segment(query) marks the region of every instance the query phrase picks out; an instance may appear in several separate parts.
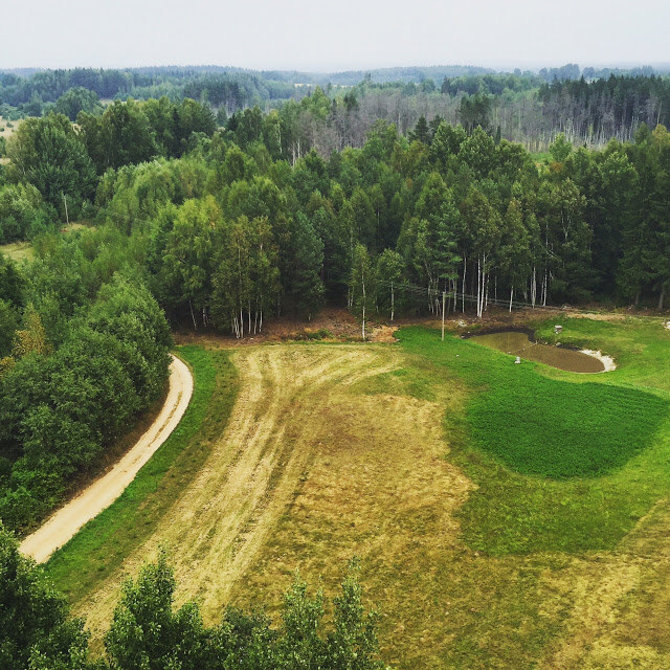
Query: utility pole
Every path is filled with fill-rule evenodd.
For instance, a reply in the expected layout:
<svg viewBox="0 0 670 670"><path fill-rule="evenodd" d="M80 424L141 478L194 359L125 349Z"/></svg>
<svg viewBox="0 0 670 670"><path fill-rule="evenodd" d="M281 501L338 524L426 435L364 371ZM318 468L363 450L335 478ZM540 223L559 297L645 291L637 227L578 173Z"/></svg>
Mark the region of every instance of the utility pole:
<svg viewBox="0 0 670 670"><path fill-rule="evenodd" d="M69 219L67 206L67 202L65 194L62 191L62 194L64 201L66 217L66 224L69 225Z"/></svg>
<svg viewBox="0 0 670 670"><path fill-rule="evenodd" d="M442 291L442 325L441 340L444 341L445 329L445 307L446 295L446 291Z"/></svg>

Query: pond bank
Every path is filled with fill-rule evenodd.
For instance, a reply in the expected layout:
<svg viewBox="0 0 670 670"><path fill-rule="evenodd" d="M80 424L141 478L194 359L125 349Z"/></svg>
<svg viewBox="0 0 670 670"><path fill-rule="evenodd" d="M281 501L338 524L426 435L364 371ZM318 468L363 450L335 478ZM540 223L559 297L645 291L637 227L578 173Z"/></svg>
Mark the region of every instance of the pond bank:
<svg viewBox="0 0 670 670"><path fill-rule="evenodd" d="M600 351L590 350L574 350L566 347L554 346L535 342L528 330L516 329L473 335L470 339L513 356L546 364L566 371L591 374L611 371L617 368L612 357L603 355Z"/></svg>

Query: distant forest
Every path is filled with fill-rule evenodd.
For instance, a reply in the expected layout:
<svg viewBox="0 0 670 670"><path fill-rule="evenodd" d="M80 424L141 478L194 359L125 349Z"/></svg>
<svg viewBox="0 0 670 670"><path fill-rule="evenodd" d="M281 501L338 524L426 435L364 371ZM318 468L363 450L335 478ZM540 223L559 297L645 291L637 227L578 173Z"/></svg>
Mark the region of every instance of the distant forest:
<svg viewBox="0 0 670 670"><path fill-rule="evenodd" d="M235 112L257 106L263 113L314 94L325 94L331 106L328 133L319 132L319 141L312 144L325 155L344 146L362 146L368 131L379 118L395 124L403 135L413 128L421 116L473 128L479 125L502 138L522 144L531 151L544 151L560 132L572 142L601 147L612 137L629 142L640 125L668 124L670 113L670 77L649 67L628 70L584 68L571 64L558 68L545 68L536 73L518 70L505 74L481 67L445 66L383 69L324 74L287 71L254 71L228 67L149 67L123 70L79 69L65 70L17 70L0 73L0 116L12 120L27 116L41 116L55 110L74 121L80 111L100 113L111 100L166 98L175 103L189 97L210 106L221 125ZM306 127L314 120L304 117Z"/></svg>

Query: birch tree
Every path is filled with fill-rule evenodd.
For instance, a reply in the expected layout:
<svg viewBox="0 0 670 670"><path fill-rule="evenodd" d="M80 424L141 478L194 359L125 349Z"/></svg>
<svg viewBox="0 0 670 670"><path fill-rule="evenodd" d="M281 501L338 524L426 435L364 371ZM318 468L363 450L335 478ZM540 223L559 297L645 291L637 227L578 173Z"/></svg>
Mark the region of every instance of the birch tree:
<svg viewBox="0 0 670 670"><path fill-rule="evenodd" d="M361 333L364 341L366 338L366 324L369 313L374 304L374 274L369 254L364 245L357 243L354 249L352 260L352 265L350 279L350 288L354 313L361 319Z"/></svg>

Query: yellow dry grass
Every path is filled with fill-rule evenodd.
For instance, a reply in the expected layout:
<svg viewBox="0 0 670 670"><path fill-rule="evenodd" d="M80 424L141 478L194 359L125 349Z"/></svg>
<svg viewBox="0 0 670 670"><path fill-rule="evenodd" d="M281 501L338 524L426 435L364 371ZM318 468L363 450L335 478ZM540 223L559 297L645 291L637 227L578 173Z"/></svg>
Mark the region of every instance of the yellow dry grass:
<svg viewBox="0 0 670 670"><path fill-rule="evenodd" d="M16 242L0 245L0 253L4 254L16 261L20 261L24 259L31 259L33 255L33 247L30 242L23 241L19 242Z"/></svg>
<svg viewBox="0 0 670 670"><path fill-rule="evenodd" d="M2 129L1 135L7 139L15 133L19 126L22 122L22 120L18 120L12 121L1 116L0 117L0 129Z"/></svg>
<svg viewBox="0 0 670 670"><path fill-rule="evenodd" d="M653 670L670 667L670 620L668 616L670 605L670 542L670 501L664 500L657 504L622 543L616 552L595 555L586 559L575 560L572 566L560 576L553 576L554 586L567 593L572 602L571 613L560 639L548 655L541 667L549 669L605 669L620 670L638 668Z"/></svg>
<svg viewBox="0 0 670 670"><path fill-rule="evenodd" d="M399 365L399 355L390 347L284 345L239 349L234 358L242 379L240 394L228 426L201 472L160 523L154 536L128 559L122 569L77 608L88 615L88 625L97 634L107 626L123 575L134 572L140 562L152 557L162 543L170 548L179 585L178 600L197 598L208 621L215 621L234 593L245 590L275 532L286 533L282 520L293 508L300 509L314 501L317 532L326 535L328 523L334 523L328 551L334 569L340 572L353 553L365 554L413 535L412 521L425 515L447 543L455 541L457 527L449 511L462 500L469 485L463 476L441 458L445 448L441 438L441 411L434 404L403 397L359 395L355 390L358 381L394 370ZM289 573L299 564L291 560L284 568ZM439 497L440 514L435 515L435 504ZM279 591L287 585L282 579Z"/></svg>
<svg viewBox="0 0 670 670"><path fill-rule="evenodd" d="M155 534L131 554L117 572L74 607L87 618L97 646L109 622L123 580L164 545L168 548L178 581L177 602L196 598L208 623L216 623L225 604L267 603L273 616L296 568L307 581L333 594L350 557L360 555L366 599L382 611L380 636L386 662L398 668L541 668L552 669L670 667L670 636L668 582L670 575L670 503L659 504L615 552L576 557L561 554L490 557L471 551L461 542L457 513L474 485L449 460L449 436L444 434L444 414L460 414L465 396L454 381L421 378L420 361L410 360L399 347L387 344L280 344L237 348L233 355L240 378L240 392L229 422L201 471L158 524Z"/></svg>

